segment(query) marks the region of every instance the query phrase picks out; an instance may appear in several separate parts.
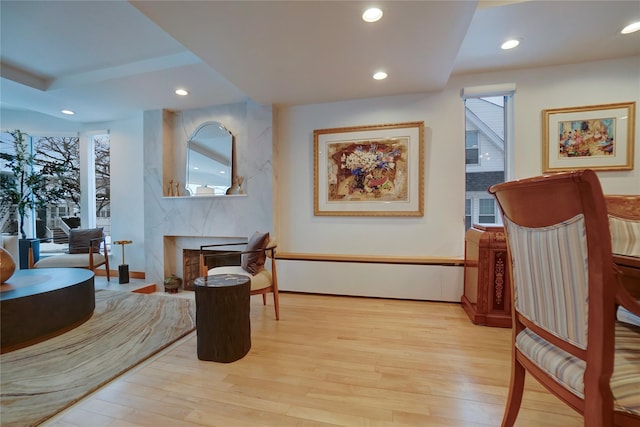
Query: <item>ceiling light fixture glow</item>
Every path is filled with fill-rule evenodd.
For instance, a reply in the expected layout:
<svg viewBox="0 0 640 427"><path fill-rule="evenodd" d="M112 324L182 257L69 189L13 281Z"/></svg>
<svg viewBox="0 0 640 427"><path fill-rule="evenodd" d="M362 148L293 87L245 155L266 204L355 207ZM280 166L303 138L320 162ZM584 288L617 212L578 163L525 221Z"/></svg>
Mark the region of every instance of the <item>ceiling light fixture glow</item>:
<svg viewBox="0 0 640 427"><path fill-rule="evenodd" d="M383 80L387 78L387 73L383 71L380 71L373 74L373 78L376 80Z"/></svg>
<svg viewBox="0 0 640 427"><path fill-rule="evenodd" d="M640 30L640 21L639 21L632 23L623 28L621 31L622 34L630 34Z"/></svg>
<svg viewBox="0 0 640 427"><path fill-rule="evenodd" d="M501 46L501 49L506 50L512 49L516 47L520 44L520 41L515 39L505 41Z"/></svg>
<svg viewBox="0 0 640 427"><path fill-rule="evenodd" d="M175 92L177 95L184 96L188 95L188 91L187 91L183 89L177 89Z"/></svg>
<svg viewBox="0 0 640 427"><path fill-rule="evenodd" d="M68 115L74 115L75 113L74 111L66 109L62 109L64 110L61 110L61 113Z"/></svg>
<svg viewBox="0 0 640 427"><path fill-rule="evenodd" d="M365 22L370 22L368 23L376 22L382 18L383 14L383 13L381 9L373 7L368 9L363 13L362 18Z"/></svg>

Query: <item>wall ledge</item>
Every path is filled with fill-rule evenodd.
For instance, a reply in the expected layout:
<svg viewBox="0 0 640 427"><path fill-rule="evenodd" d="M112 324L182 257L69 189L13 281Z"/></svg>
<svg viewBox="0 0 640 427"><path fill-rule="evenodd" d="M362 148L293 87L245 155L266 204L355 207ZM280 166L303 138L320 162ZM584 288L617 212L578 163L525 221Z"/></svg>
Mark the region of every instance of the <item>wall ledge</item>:
<svg viewBox="0 0 640 427"><path fill-rule="evenodd" d="M365 263L388 264L434 265L451 266L464 266L464 257L413 257L391 256L361 255L331 254L298 253L292 252L276 252L276 259L281 260L306 261L337 262Z"/></svg>

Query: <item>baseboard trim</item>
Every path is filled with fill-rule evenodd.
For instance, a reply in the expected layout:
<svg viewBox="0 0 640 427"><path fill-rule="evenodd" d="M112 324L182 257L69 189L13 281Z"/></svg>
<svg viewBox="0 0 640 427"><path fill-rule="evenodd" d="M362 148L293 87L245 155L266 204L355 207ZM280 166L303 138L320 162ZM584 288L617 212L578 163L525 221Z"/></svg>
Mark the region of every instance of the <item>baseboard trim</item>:
<svg viewBox="0 0 640 427"><path fill-rule="evenodd" d="M132 271L130 272L129 273L129 277L135 279L145 279L145 272L138 272ZM94 272L96 276L105 276L106 278L106 270L100 269L96 269ZM119 273L118 270L109 270L110 274L111 277L115 277L117 278Z"/></svg>
<svg viewBox="0 0 640 427"><path fill-rule="evenodd" d="M139 288L132 290L133 293L136 293L149 294L157 292L157 286L154 282L153 284L149 284Z"/></svg>
<svg viewBox="0 0 640 427"><path fill-rule="evenodd" d="M411 257L389 256L359 255L329 254L295 253L293 252L276 252L276 259L281 260L306 261L337 262L366 263L389 264L431 265L452 266L460 266L464 265L464 258L460 257Z"/></svg>

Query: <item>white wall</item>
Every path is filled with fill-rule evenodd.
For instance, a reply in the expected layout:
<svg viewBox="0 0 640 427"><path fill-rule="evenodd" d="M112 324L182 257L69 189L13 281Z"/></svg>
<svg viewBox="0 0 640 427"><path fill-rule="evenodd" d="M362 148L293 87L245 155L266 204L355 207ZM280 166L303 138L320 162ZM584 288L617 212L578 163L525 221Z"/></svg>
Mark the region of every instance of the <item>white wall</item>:
<svg viewBox="0 0 640 427"><path fill-rule="evenodd" d="M283 251L340 254L391 255L453 257L462 255L461 241L464 233L464 197L452 197L449 190L464 189L464 143L458 143L464 136L464 108L458 99L447 99L442 94L412 95L282 108L278 114L278 148L279 156L277 160L279 196L276 211L278 218L278 231ZM317 129L415 121L425 121L425 217L317 217L313 215L313 130ZM447 110L456 116L457 128L437 125L452 119L446 116ZM437 240L430 236L441 236Z"/></svg>
<svg viewBox="0 0 640 427"><path fill-rule="evenodd" d="M111 189L111 241L124 240L132 240L134 243L125 246L125 259L129 267L130 272L145 272L144 229L143 144L143 135L142 112L137 116L126 120L110 123ZM118 265L122 263L122 247L118 245L112 245L112 255L110 259L110 268L115 271Z"/></svg>
<svg viewBox="0 0 640 427"><path fill-rule="evenodd" d="M277 115L276 166L278 171L277 228L281 251L320 254L421 256L430 257L460 257L464 255L464 107L459 95L462 87L503 83L515 83L515 178L542 174L541 113L543 109L640 100L640 57L625 59L555 67L453 77L443 92L428 94L419 94L280 108ZM425 216L420 218L382 217L317 217L313 215L313 131L317 129L414 121L425 121ZM385 271L396 271L397 275L370 277L368 264L353 264L348 277L328 266L319 274L300 274L302 261L284 261L280 270L280 288L285 289L333 293L339 288L350 294L367 294L374 288L378 295L398 296L393 277L404 277L405 266L385 265ZM640 194L640 148L635 149L635 167L633 171L598 172L605 193ZM412 285L424 288L422 292L407 292L408 298L416 295L449 294L448 286L454 286L459 296L462 291L462 275L457 275L459 283L444 283L425 269L411 277ZM640 140L637 125L634 140ZM307 262L308 271L313 271L312 262Z"/></svg>

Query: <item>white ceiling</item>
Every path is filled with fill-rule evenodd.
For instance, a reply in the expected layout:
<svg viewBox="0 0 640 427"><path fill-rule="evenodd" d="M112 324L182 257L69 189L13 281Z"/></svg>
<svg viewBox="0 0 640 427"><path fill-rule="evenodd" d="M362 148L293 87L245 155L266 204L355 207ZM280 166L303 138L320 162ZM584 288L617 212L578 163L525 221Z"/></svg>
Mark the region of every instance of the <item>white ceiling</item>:
<svg viewBox="0 0 640 427"><path fill-rule="evenodd" d="M161 109L180 110L245 101L248 97L261 104L305 104L441 90L452 75L563 64L640 55L640 32L625 36L618 33L625 25L640 18L640 1L505 1L491 2L461 1L376 1L385 14L380 22L368 25L359 18L363 10L373 2L349 1L0 1L0 107L8 109L29 110L84 123L122 119L145 110ZM499 45L510 36L521 39L521 46L511 51L501 51ZM382 82L371 79L373 71L385 69L390 77ZM177 97L172 91L181 86L190 91L189 97ZM59 112L64 108L75 110L76 116L65 116Z"/></svg>

